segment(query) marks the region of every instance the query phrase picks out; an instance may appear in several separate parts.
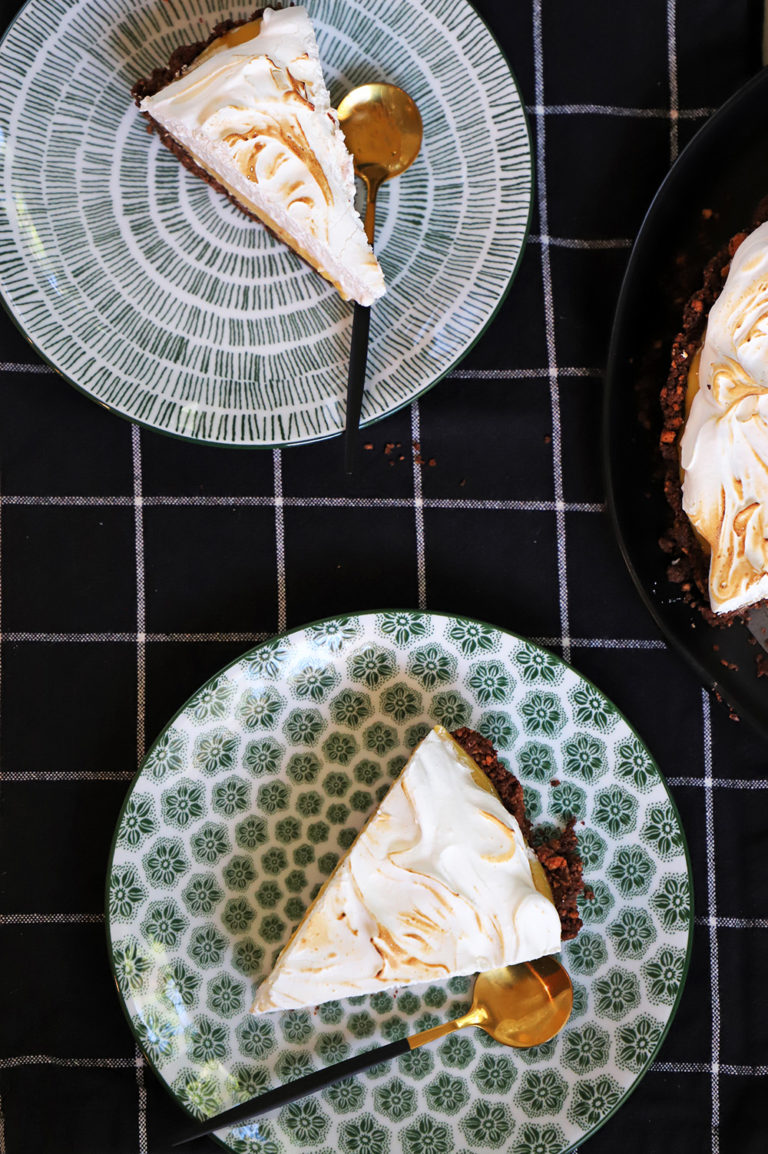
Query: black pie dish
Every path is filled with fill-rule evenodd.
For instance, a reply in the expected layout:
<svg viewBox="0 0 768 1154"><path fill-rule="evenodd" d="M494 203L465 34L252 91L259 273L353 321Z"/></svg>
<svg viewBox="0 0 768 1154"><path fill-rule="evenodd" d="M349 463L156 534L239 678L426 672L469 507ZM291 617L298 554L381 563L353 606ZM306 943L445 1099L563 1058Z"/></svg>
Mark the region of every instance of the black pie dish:
<svg viewBox="0 0 768 1154"><path fill-rule="evenodd" d="M768 739L768 677L758 677L757 656L763 652L747 626L739 622L728 627L711 625L666 576L670 559L658 545L673 516L663 493L663 468L658 446L662 423L659 395L668 373L672 341L680 328L684 303L701 284L704 265L735 233L749 228L759 202L768 194L768 67L752 78L705 123L674 163L651 204L633 246L619 296L607 361L603 422L603 462L608 509L618 544L639 594L666 639L688 661L706 687L718 694L736 715L750 722Z"/></svg>

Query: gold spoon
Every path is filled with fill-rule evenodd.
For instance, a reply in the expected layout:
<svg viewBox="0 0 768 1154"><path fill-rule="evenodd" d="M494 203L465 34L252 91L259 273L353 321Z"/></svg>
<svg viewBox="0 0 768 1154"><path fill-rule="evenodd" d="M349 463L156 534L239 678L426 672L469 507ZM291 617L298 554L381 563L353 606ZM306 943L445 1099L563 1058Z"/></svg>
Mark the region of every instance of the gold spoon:
<svg viewBox="0 0 768 1154"><path fill-rule="evenodd" d="M556 1035L566 1023L572 1010L573 994L570 978L564 968L554 957L549 957L488 971L477 975L470 1010L459 1018L381 1047L375 1048L280 1086L205 1121L171 1145L178 1146L225 1127L244 1123L272 1109L285 1105L380 1063L397 1057L447 1034L471 1025L478 1026L500 1043L517 1048L527 1048L544 1043Z"/></svg>
<svg viewBox="0 0 768 1154"><path fill-rule="evenodd" d="M478 1026L501 1044L516 1048L528 1048L542 1044L556 1035L566 1023L572 1011L573 991L570 977L562 965L551 955L538 960L487 971L478 975L475 982L471 1007L465 1015L451 1022L426 1030L407 1039L408 1048L412 1049L469 1025Z"/></svg>
<svg viewBox="0 0 768 1154"><path fill-rule="evenodd" d="M348 148L353 157L356 174L363 179L367 194L364 227L369 243L374 246L376 197L381 183L401 174L413 163L420 149L422 137L421 117L412 98L399 87L384 83L373 83L354 88L339 104L338 115ZM370 308L355 304L347 389L345 429L345 470L350 476L354 470L356 439L365 381L370 315Z"/></svg>

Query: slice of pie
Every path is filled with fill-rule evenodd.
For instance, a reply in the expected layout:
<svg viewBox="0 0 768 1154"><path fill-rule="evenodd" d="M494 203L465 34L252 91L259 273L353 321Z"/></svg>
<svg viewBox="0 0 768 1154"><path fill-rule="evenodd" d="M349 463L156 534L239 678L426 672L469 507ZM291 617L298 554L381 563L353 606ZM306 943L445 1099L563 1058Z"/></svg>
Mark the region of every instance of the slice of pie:
<svg viewBox="0 0 768 1154"><path fill-rule="evenodd" d="M336 287L343 298L369 305L385 291L383 275L354 206L355 190L353 163L324 81L315 36L306 8L265 9L246 21L218 24L208 40L176 50L166 66L134 84L132 95L153 129L186 167L229 197L246 214L261 221Z"/></svg>
<svg viewBox="0 0 768 1154"><path fill-rule="evenodd" d="M514 816L506 809L487 776L444 728L436 727L423 739L371 818L325 884L257 992L254 1013L314 1005L332 999L365 994L414 983L448 979L555 953L561 946L561 923L545 874Z"/></svg>

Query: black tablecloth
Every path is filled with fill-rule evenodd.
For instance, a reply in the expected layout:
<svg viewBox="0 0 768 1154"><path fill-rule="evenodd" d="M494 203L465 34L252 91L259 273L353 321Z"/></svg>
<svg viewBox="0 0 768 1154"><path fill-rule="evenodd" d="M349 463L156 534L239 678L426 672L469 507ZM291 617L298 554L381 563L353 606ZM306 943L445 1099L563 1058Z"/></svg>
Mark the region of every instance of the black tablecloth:
<svg viewBox="0 0 768 1154"><path fill-rule="evenodd" d="M258 640L335 612L402 606L459 612L522 633L561 654L609 695L643 735L667 777L684 822L693 859L696 905L694 953L682 1004L658 1058L628 1101L588 1143L590 1151L756 1152L768 1149L764 1096L768 1069L768 829L766 749L760 738L710 697L658 635L623 567L605 511L599 452L601 374L620 280L644 211L670 164L709 114L761 66L762 6L755 0L589 0L481 0L479 6L513 65L527 105L535 150L534 214L529 242L512 289L497 317L457 370L417 403L370 428L355 483L344 480L339 439L279 451L237 452L182 443L117 419L70 387L40 362L6 316L1 317L0 442L2 449L2 836L0 842L0 1154L90 1154L167 1151L184 1118L135 1047L109 972L103 912L104 874L116 815L147 745L195 688Z"/></svg>

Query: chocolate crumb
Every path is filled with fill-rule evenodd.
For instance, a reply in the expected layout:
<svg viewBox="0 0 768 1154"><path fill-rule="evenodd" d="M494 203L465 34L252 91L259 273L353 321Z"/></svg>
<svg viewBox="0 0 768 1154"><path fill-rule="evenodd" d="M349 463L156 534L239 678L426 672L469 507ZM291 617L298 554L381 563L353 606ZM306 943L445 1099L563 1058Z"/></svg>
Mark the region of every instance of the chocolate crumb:
<svg viewBox="0 0 768 1154"><path fill-rule="evenodd" d="M570 817L562 833L534 846L537 857L545 871L552 891L554 903L560 916L562 940L566 941L576 937L583 924L578 911L577 899L584 889L583 868L578 849L578 843L574 829L576 818Z"/></svg>

